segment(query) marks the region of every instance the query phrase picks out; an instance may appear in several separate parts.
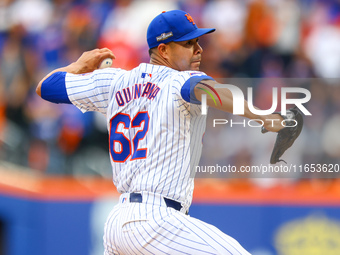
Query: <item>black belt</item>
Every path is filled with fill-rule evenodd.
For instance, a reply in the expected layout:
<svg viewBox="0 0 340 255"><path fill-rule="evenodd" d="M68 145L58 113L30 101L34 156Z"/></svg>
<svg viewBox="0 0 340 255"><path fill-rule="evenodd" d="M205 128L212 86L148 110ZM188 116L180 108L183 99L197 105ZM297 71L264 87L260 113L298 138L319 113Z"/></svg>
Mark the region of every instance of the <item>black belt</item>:
<svg viewBox="0 0 340 255"><path fill-rule="evenodd" d="M182 207L181 205L182 204L178 202L164 197L165 204L168 206L166 207L170 207L178 211L180 211ZM141 203L142 203L142 194L138 193L130 193L130 202ZM188 214L188 212L185 213Z"/></svg>

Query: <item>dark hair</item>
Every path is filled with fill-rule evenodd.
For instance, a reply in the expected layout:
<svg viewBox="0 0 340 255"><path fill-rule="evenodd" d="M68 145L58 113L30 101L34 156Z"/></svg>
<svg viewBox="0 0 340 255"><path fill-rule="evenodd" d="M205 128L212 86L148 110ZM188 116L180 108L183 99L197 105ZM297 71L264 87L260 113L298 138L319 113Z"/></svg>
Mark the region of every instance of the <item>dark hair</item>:
<svg viewBox="0 0 340 255"><path fill-rule="evenodd" d="M148 50L150 51L148 51L150 58L151 56L152 55L154 51L157 47L155 47Z"/></svg>

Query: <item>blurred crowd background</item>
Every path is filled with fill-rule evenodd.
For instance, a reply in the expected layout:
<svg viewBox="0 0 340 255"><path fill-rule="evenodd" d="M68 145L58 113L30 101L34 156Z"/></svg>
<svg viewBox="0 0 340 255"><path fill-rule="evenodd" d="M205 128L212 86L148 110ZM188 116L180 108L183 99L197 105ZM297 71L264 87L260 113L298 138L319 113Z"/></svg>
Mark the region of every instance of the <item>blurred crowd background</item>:
<svg viewBox="0 0 340 255"><path fill-rule="evenodd" d="M82 114L75 106L51 104L40 99L35 92L36 85L50 70L73 63L84 51L108 46L117 57L113 66L131 70L141 62L149 62L148 49L146 42L146 29L151 19L164 10L181 9L190 13L198 27L215 27L216 33L201 37L200 42L204 50L201 70L217 79L233 78L262 79L254 83L255 105L268 109L271 104L272 87L293 86L288 83L270 83L267 78L309 79L301 85L311 91L312 98L306 106L313 116L305 118L305 127L299 143L290 153L294 154L296 163L340 163L340 136L338 132L340 124L340 63L340 1L330 0L181 0L174 1L108 0L1 0L0 5L0 160L16 164L42 173L54 175L93 175L111 179L111 169L109 160L107 131L104 117L95 113ZM257 164L260 158L268 162L273 141L262 135L256 135L252 128L246 135L243 128L234 128L229 132L220 127L210 132L210 138L203 141L216 150L204 151L202 162L212 159L221 164ZM224 148L213 146L222 140ZM264 140L270 140L272 144L266 144ZM300 174L297 178L306 177Z"/></svg>

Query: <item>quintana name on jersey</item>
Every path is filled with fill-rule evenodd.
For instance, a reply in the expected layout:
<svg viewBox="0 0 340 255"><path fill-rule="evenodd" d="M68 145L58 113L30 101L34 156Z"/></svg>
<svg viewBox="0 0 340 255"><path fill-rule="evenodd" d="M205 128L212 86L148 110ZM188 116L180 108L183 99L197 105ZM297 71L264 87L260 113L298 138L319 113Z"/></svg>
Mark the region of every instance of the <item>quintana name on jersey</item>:
<svg viewBox="0 0 340 255"><path fill-rule="evenodd" d="M125 105L125 103L129 103L132 100L138 99L142 97L143 98L145 98L149 100L154 100L160 90L160 89L157 85L150 82L146 82L148 83L140 84L135 84L134 86L125 88L116 92L115 97L117 104L121 107Z"/></svg>

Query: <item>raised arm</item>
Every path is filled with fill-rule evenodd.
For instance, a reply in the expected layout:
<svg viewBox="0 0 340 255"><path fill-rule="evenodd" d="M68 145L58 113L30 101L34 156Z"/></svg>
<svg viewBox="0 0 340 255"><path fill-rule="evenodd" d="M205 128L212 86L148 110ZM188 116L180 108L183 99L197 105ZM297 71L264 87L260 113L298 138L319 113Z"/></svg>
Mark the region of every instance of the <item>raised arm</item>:
<svg viewBox="0 0 340 255"><path fill-rule="evenodd" d="M59 68L54 70L45 76L39 83L36 89L36 93L40 96L41 96L41 87L44 81L53 74L57 72L66 72L75 74L79 74L91 72L97 69L100 64L104 59L109 58L115 59L115 57L111 50L110 50L106 48L101 48L103 49L96 49L89 51L83 53L78 60L65 67Z"/></svg>

